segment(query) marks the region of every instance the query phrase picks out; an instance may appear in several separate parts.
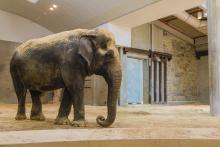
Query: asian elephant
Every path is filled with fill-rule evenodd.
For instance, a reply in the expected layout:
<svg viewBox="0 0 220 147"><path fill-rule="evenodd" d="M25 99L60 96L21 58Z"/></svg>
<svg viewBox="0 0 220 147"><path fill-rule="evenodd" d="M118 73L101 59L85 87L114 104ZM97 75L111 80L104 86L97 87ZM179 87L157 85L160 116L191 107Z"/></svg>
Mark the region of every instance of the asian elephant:
<svg viewBox="0 0 220 147"><path fill-rule="evenodd" d="M18 101L18 108L16 118L18 120L26 119L25 108L25 100L27 89L30 93L32 98L32 106L30 119L35 120L44 120L45 118L42 112L42 105L40 99L41 94L47 91L54 90L60 88L64 88L64 92L57 117L54 124L69 124L70 122L68 116L71 110L72 104L74 108L74 120L70 123L74 126L84 126L86 121L85 122L84 104L83 99L84 81L85 77L94 74L103 76L108 85L107 108L107 119L102 116L98 116L96 120L99 125L104 127L108 127L114 122L116 115L117 99L120 88L121 80L122 76L121 67L118 50L117 50L114 37L112 33L104 29L94 29L90 30L84 29L77 29L75 30L67 31L51 35L41 38L30 40L18 46L13 54L10 64L10 71Z"/></svg>

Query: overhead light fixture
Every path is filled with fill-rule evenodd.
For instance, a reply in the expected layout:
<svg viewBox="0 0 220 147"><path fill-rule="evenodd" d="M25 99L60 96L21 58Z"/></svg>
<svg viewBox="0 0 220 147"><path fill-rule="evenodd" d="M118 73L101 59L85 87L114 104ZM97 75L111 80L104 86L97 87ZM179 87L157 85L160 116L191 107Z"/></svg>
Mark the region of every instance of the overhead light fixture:
<svg viewBox="0 0 220 147"><path fill-rule="evenodd" d="M35 4L40 0L25 0L31 3Z"/></svg>
<svg viewBox="0 0 220 147"><path fill-rule="evenodd" d="M57 5L55 4L53 4L53 8L57 8Z"/></svg>
<svg viewBox="0 0 220 147"><path fill-rule="evenodd" d="M52 11L55 9L52 7L48 8Z"/></svg>
<svg viewBox="0 0 220 147"><path fill-rule="evenodd" d="M49 9L51 11L55 11L53 10L57 9L58 6L55 4L53 4Z"/></svg>
<svg viewBox="0 0 220 147"><path fill-rule="evenodd" d="M197 14L197 18L200 19L204 18L203 17L203 12L201 11L200 10Z"/></svg>

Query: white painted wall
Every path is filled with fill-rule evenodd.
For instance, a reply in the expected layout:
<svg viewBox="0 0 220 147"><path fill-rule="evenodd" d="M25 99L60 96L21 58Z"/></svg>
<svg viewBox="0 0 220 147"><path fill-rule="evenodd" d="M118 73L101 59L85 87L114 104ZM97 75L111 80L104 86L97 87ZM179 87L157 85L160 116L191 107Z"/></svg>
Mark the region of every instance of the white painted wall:
<svg viewBox="0 0 220 147"><path fill-rule="evenodd" d="M51 34L52 34L52 32L41 26L29 20L14 14L10 13L0 10L0 40L3 40L17 42L23 42L30 39L45 36Z"/></svg>
<svg viewBox="0 0 220 147"><path fill-rule="evenodd" d="M163 42L163 29L160 28L155 25L152 25L152 50L155 51L166 52L164 51Z"/></svg>
<svg viewBox="0 0 220 147"><path fill-rule="evenodd" d="M132 39L132 47L140 49L144 49L147 50L152 49L154 51L158 51L162 52L164 51L163 42L163 29L160 28L153 24L152 25L152 31L151 28L151 23L148 23L144 24L134 28L132 28L132 35L131 33ZM151 30L152 32L152 37L151 34ZM152 43L152 47L151 49L151 45Z"/></svg>
<svg viewBox="0 0 220 147"><path fill-rule="evenodd" d="M183 11L194 7L199 6L205 2L207 0L165 0L161 0L159 1L154 3L143 8L123 16L119 18L112 21L112 23L122 26L131 27L139 26L139 25L154 21L161 18L178 13Z"/></svg>
<svg viewBox="0 0 220 147"><path fill-rule="evenodd" d="M118 25L117 25L113 23L108 23L98 26L98 28L104 28L112 32L115 36L116 40L116 44L120 46L132 47L131 46L131 28Z"/></svg>
<svg viewBox="0 0 220 147"><path fill-rule="evenodd" d="M150 23L142 25L132 28L131 40L131 44L133 48L135 48L147 50L151 49L151 24Z"/></svg>

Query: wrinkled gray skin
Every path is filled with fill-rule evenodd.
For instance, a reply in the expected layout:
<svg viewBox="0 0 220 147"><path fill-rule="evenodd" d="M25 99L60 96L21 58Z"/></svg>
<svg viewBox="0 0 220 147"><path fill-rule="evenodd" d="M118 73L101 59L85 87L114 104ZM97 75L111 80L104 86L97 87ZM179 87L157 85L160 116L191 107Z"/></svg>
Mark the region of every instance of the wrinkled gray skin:
<svg viewBox="0 0 220 147"><path fill-rule="evenodd" d="M32 107L30 119L35 120L44 120L45 118L42 112L42 105L40 99L41 94L46 91L53 90L60 88L64 88L63 98L61 102L58 115L55 121L55 124L69 124L70 122L68 118L72 104L74 108L74 120L70 123L74 126L85 126L86 122L85 120L83 96L84 84L85 77L94 74L103 76L108 85L107 108L107 119L102 116L98 116L96 120L98 124L104 127L108 127L114 122L116 115L116 111L117 99L121 82L121 68L118 51L115 46L114 36L106 30L102 29L87 30L85 29L78 29L76 30L68 31L48 36L43 38L35 39L26 42L19 46L14 53L10 63L10 70L18 100L18 109L16 117L17 120L26 119L25 108L25 99L27 90L29 90L32 98Z"/></svg>

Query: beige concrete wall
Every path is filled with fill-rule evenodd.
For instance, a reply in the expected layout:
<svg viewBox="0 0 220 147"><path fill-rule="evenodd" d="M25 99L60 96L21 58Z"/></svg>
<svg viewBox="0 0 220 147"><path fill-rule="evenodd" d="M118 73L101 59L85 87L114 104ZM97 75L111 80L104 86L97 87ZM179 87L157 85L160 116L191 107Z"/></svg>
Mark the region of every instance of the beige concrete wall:
<svg viewBox="0 0 220 147"><path fill-rule="evenodd" d="M0 102L7 103L16 103L17 101L11 79L9 69L9 64L11 57L12 54L14 50L19 44L19 43L4 41L0 41Z"/></svg>
<svg viewBox="0 0 220 147"><path fill-rule="evenodd" d="M163 30L158 27L154 25L152 25L152 50L155 51L166 52L164 51L163 42Z"/></svg>
<svg viewBox="0 0 220 147"><path fill-rule="evenodd" d="M102 76L98 76L94 75L94 80L93 78L94 82L93 89L94 87L93 94L93 104L96 105L102 105L100 106L106 105L107 100L107 96L108 88L107 84Z"/></svg>
<svg viewBox="0 0 220 147"><path fill-rule="evenodd" d="M84 97L84 101L86 105L97 105L102 106L106 105L107 97L107 88L108 88L107 84L102 76L93 75L93 76L87 78L86 82L85 80Z"/></svg>
<svg viewBox="0 0 220 147"><path fill-rule="evenodd" d="M133 48L143 49L145 50L149 50L151 47L151 25L149 24L145 24L140 26L139 26L132 29L131 44Z"/></svg>

